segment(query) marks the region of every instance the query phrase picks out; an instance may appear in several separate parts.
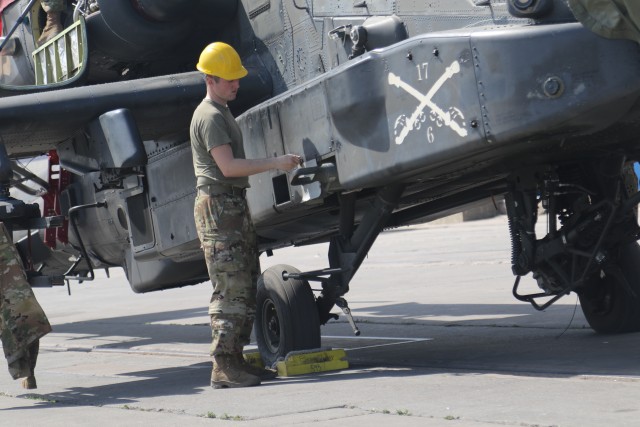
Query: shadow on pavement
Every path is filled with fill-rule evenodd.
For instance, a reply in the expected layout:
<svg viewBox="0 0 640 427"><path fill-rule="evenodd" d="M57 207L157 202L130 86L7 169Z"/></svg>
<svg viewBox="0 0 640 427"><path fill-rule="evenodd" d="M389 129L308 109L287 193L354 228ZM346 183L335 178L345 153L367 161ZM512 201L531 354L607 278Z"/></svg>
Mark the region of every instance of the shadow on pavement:
<svg viewBox="0 0 640 427"><path fill-rule="evenodd" d="M437 305L406 303L368 307L363 317L354 312L363 335L354 337L345 321L331 322L322 328L323 346L346 349L351 365L358 367L403 367L435 369L440 372L462 370L544 376L603 375L640 376L640 365L636 364L640 348L639 334L599 335L586 327L583 319L571 322L574 306L555 306L541 313L524 304L497 304ZM54 332L61 335L70 334L61 345L69 347L80 346L83 340L93 343L93 350L110 349L131 349L152 345L154 350L176 348L183 344L195 344L205 357L210 338L209 324L172 324L170 320L206 316L206 309L189 309L54 325ZM581 316L578 306L576 318Z"/></svg>

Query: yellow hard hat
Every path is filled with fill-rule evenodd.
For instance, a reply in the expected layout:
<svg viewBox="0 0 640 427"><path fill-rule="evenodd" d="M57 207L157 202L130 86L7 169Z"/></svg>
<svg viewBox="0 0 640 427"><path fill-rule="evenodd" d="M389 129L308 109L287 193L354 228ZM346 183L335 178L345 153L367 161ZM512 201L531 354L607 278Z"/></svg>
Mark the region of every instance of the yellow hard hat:
<svg viewBox="0 0 640 427"><path fill-rule="evenodd" d="M246 76L249 72L243 67L239 55L232 46L222 42L214 42L205 47L200 56L196 67L200 71L206 74L220 77L226 80L234 80L242 78Z"/></svg>

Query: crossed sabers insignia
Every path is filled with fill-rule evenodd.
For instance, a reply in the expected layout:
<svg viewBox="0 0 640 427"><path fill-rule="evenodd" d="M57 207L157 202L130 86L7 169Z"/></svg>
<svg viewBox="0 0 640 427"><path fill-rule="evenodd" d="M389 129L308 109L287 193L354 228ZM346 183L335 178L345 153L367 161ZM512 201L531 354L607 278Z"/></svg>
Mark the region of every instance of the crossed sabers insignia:
<svg viewBox="0 0 640 427"><path fill-rule="evenodd" d="M423 112L426 106L445 123L444 124L456 132L459 136L464 137L468 135L467 130L463 128L454 120L452 120L450 113L445 112L432 101L433 97L447 80L451 79L454 75L460 72L460 65L458 61L454 61L445 71L441 77L437 80L428 92L424 95L404 81L398 76L391 72L388 75L388 83L398 88L403 89L420 101L413 113L409 118L405 126L400 133L395 139L395 144L402 144L405 138L414 127L416 121Z"/></svg>

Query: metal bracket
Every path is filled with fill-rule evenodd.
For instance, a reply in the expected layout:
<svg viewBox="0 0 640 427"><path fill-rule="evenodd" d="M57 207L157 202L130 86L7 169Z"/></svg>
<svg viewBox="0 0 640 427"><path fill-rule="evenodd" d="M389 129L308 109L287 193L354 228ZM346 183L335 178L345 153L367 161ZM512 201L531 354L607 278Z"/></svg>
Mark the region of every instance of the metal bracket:
<svg viewBox="0 0 640 427"><path fill-rule="evenodd" d="M347 24L335 28L332 30L328 32L328 36L332 39L340 39L344 40L349 34L352 27L352 25L351 24Z"/></svg>
<svg viewBox="0 0 640 427"><path fill-rule="evenodd" d="M324 282L330 278L325 276L330 276L337 273L342 273L344 270L340 268L325 268L327 269L315 270L307 272L293 273L283 272L282 276L285 281L289 279L297 279L302 280Z"/></svg>
<svg viewBox="0 0 640 427"><path fill-rule="evenodd" d="M337 170L334 163L325 163L320 165L296 169L291 180L291 185L305 185L317 182L328 184L337 181Z"/></svg>
<svg viewBox="0 0 640 427"><path fill-rule="evenodd" d="M568 289L559 294L557 294L551 299L545 303L540 306L536 301L537 298L548 297L554 294L540 293L524 295L518 294L517 289L519 285L520 279L523 276L517 276L514 284L513 291L512 291L515 298L521 301L530 303L535 309L539 311L543 311L554 303L562 297L570 293L571 289Z"/></svg>
<svg viewBox="0 0 640 427"><path fill-rule="evenodd" d="M361 332L356 325L347 302L342 296L336 299L335 304L340 308L341 308L353 330L355 335L359 336Z"/></svg>

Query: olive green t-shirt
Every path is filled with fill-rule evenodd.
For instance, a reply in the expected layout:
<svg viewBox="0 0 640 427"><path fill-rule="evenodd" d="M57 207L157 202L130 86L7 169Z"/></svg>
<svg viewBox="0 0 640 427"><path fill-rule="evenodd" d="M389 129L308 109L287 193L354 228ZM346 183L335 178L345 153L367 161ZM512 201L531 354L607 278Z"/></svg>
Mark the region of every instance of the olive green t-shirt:
<svg viewBox="0 0 640 427"><path fill-rule="evenodd" d="M242 177L228 178L223 175L210 153L212 148L226 144L230 144L234 158L245 158L242 135L240 129L228 107L219 104L209 99L204 99L196 109L193 115L190 127L190 136L192 149L194 169L196 177L196 187L212 184L224 184L244 188L248 188L248 177Z"/></svg>

